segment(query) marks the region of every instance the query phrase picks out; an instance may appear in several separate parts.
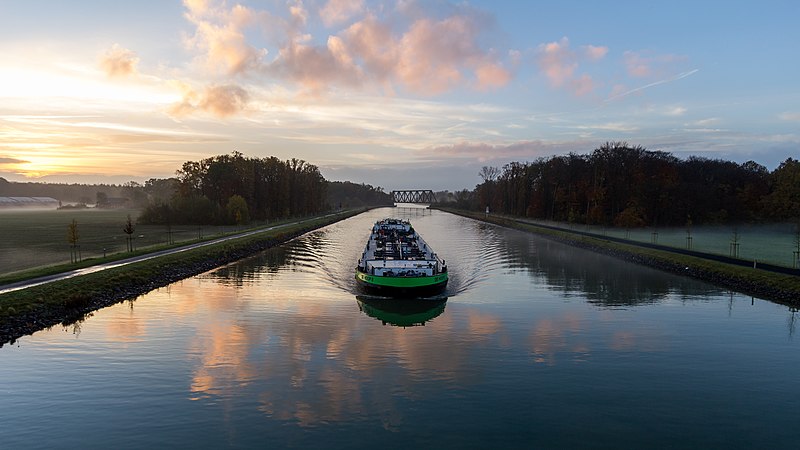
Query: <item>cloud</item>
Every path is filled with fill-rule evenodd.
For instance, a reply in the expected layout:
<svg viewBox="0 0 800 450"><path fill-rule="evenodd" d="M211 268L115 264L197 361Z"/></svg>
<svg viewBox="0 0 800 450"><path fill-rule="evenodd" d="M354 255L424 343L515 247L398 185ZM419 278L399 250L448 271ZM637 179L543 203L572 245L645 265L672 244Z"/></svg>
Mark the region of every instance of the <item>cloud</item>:
<svg viewBox="0 0 800 450"><path fill-rule="evenodd" d="M124 77L136 74L137 70L136 67L139 61L139 59L133 51L124 48L115 43L106 53L101 56L99 65L110 78Z"/></svg>
<svg viewBox="0 0 800 450"><path fill-rule="evenodd" d="M687 111L687 108L680 106L672 106L674 107L669 107L664 113L665 115L670 116L680 116L684 115Z"/></svg>
<svg viewBox="0 0 800 450"><path fill-rule="evenodd" d="M559 41L539 45L538 51L539 55L538 62L541 68L554 87L560 87L573 77L573 75L579 64L575 60L575 55L569 48L569 40L565 37Z"/></svg>
<svg viewBox="0 0 800 450"><path fill-rule="evenodd" d="M267 49L260 49L248 44L244 31L247 27L263 22L269 22L271 16L265 12L256 12L244 6L238 4L229 9L225 9L225 4L213 7L211 1L195 0L184 0L184 4L187 9L184 17L196 26L195 34L186 39L186 44L189 48L201 50L205 65L210 69L228 74L239 74L259 67L267 53Z"/></svg>
<svg viewBox="0 0 800 450"><path fill-rule="evenodd" d="M596 124L582 125L573 127L580 130L597 130L619 132L630 132L637 131L639 128L635 126L619 122L610 122L608 123Z"/></svg>
<svg viewBox="0 0 800 450"><path fill-rule="evenodd" d="M567 142L547 142L539 140L529 140L503 144L493 144L481 142L474 142L464 141L450 145L431 147L419 151L416 153L429 155L429 157L438 157L444 160L450 160L454 158L471 159L482 163L492 161L529 160L573 151L577 148L588 147L588 143L583 141Z"/></svg>
<svg viewBox="0 0 800 450"><path fill-rule="evenodd" d="M184 93L182 101L172 105L168 110L168 114L179 117L188 115L198 111L208 112L218 117L222 118L231 116L245 110L250 100L250 94L244 89L236 85L212 85L205 88L202 92L198 92L187 86L183 86Z"/></svg>
<svg viewBox="0 0 800 450"><path fill-rule="evenodd" d="M570 80L570 88L574 95L579 96L583 96L592 92L595 88L595 83L591 77L587 74L584 74L579 77Z"/></svg>
<svg viewBox="0 0 800 450"><path fill-rule="evenodd" d="M580 62L586 60L597 61L603 58L608 52L608 48L590 45L582 46L583 52L578 53L571 49L568 37L563 37L561 40L539 45L537 49L537 62L541 70L549 81L552 87L559 88L565 88L577 96L584 96L595 90L597 84L589 74L576 75Z"/></svg>
<svg viewBox="0 0 800 450"><path fill-rule="evenodd" d="M484 30L475 18L466 14L455 14L440 20L421 18L414 20L403 32L395 33L389 24L369 15L337 34L329 37L325 46L306 44L304 36L297 33L279 52L279 56L269 65L269 72L295 82L304 88L316 91L337 87L381 86L391 93L396 86L417 94L437 95L461 86L471 86L479 90L499 88L507 84L512 76L491 50L481 49L476 38Z"/></svg>
<svg viewBox="0 0 800 450"><path fill-rule="evenodd" d="M1 157L0 155L0 165L8 165L23 164L30 163L30 161L23 160L15 158L9 157Z"/></svg>
<svg viewBox="0 0 800 450"><path fill-rule="evenodd" d="M585 56L591 60L596 61L601 59L605 57L609 50L608 47L602 46L585 45L582 48L584 52Z"/></svg>
<svg viewBox="0 0 800 450"><path fill-rule="evenodd" d="M501 87L507 84L511 78L511 74L500 65L488 63L475 68L475 73L477 80L477 88L480 90L484 90Z"/></svg>
<svg viewBox="0 0 800 450"><path fill-rule="evenodd" d="M717 124L720 122L720 118L715 118L711 118L703 119L695 121L692 125L697 126L704 127Z"/></svg>
<svg viewBox="0 0 800 450"><path fill-rule="evenodd" d="M330 27L344 22L363 10L364 6L364 0L329 0L320 11L319 14L325 26Z"/></svg>
<svg viewBox="0 0 800 450"><path fill-rule="evenodd" d="M436 95L462 87L484 90L497 89L509 83L513 76L495 50L483 48L478 39L486 33L491 22L478 12L467 8L453 8L442 19L419 15L383 21L370 13L341 30L330 34L321 44L306 30L309 14L301 0L287 2L285 19L239 5L229 7L224 2L185 0L186 18L196 27L193 35L185 40L189 47L200 52L200 57L206 67L230 76L246 74L260 78L261 83L274 78L294 83L304 91L319 94L340 88L355 89L381 88L390 94L399 88L415 94ZM328 27L343 23L365 12L364 1L328 0L320 10L319 16ZM283 34L276 39L277 52L272 60L266 61L267 50L249 43L245 30L252 26L259 26L268 35L278 30Z"/></svg>
<svg viewBox="0 0 800 450"><path fill-rule="evenodd" d="M778 118L781 120L785 121L796 122L800 122L800 112L786 112L779 114Z"/></svg>
<svg viewBox="0 0 800 450"><path fill-rule="evenodd" d="M659 55L654 55L649 52L645 51L638 52L634 51L626 51L623 55L624 62L628 75L635 78L658 77L665 77L667 74L675 72L674 66L678 63L685 61L687 58L683 56L669 54Z"/></svg>

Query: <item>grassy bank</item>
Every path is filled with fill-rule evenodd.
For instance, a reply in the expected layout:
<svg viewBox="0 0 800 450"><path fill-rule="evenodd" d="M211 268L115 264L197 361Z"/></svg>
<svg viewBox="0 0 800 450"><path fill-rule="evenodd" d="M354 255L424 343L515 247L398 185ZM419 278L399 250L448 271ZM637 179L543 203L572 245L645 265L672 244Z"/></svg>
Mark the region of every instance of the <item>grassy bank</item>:
<svg viewBox="0 0 800 450"><path fill-rule="evenodd" d="M506 227L534 233L572 245L611 255L633 262L649 266L677 274L693 277L740 292L792 306L800 306L800 277L769 272L757 269L732 265L692 256L678 254L667 251L640 247L581 235L564 230L559 231L502 217L467 211L444 208L438 208L445 211L478 220Z"/></svg>
<svg viewBox="0 0 800 450"><path fill-rule="evenodd" d="M309 219L276 229L199 248L135 263L128 265L15 291L0 295L0 344L13 341L19 337L60 323L67 324L80 319L92 311L117 302L132 298L173 282L246 257L289 240L304 233L358 214L364 210L354 210L330 216Z"/></svg>
<svg viewBox="0 0 800 450"><path fill-rule="evenodd" d="M0 286L12 283L89 267L100 264L117 261L133 257L181 247L193 243L212 241L225 236L258 229L258 227L237 230L233 227L227 227L227 230L221 227L210 228L206 226L206 231L213 231L213 233L203 234L195 234L191 236L183 236L175 237L172 244L165 242L136 247L132 253L118 248L116 252L103 255L86 257L86 254L79 262L63 262L56 264L46 265L4 273L0 269ZM293 218L280 221L273 222L263 228L278 226L295 221ZM39 238L46 240L46 237L39 235ZM51 246L52 243L41 244ZM21 230L19 234L26 234Z"/></svg>
<svg viewBox="0 0 800 450"><path fill-rule="evenodd" d="M113 257L121 258L131 256L126 250L126 234L122 231L129 214L135 222L141 211L134 209L100 209L91 208L72 210L0 210L0 236L13 238L0 240L0 274L13 275L23 280L27 275L20 275L16 272L57 265L69 266L71 248L67 238L68 225L75 219L78 226L80 255L83 260L89 259L94 261L90 265L104 258ZM150 225L136 224L133 236L134 250L148 252L169 247L169 243L194 242L217 237L237 231L235 226L204 226L176 225L170 228L164 225ZM4 275L0 280L0 284L11 282ZM274 225L279 222L267 224Z"/></svg>

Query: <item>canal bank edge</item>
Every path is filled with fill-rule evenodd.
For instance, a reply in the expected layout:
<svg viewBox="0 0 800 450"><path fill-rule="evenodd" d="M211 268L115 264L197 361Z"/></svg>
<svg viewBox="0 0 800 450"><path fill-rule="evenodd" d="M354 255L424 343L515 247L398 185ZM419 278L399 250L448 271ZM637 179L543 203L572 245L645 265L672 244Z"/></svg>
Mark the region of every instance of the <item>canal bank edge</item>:
<svg viewBox="0 0 800 450"><path fill-rule="evenodd" d="M70 278L11 292L0 294L0 347L7 343L13 343L20 337L61 324L67 326L84 319L94 311L127 300L132 300L155 289L236 261L283 243L308 232L362 213L368 209L358 209L330 216L310 218L295 224L261 233L174 254L170 254L120 267Z"/></svg>
<svg viewBox="0 0 800 450"><path fill-rule="evenodd" d="M634 244L626 244L585 236L565 230L556 230L531 223L518 221L513 218L443 207L434 207L442 211L505 227L533 233L573 246L608 255L675 274L692 277L722 287L789 306L795 307L800 306L800 276L773 273L757 269L742 267L692 256L678 254L667 251L639 247Z"/></svg>

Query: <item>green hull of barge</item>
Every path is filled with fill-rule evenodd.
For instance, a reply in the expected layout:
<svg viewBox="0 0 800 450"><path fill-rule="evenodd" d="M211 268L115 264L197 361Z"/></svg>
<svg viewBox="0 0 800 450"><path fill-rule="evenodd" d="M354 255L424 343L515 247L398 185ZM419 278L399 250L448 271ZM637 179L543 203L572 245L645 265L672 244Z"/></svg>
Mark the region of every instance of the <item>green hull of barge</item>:
<svg viewBox="0 0 800 450"><path fill-rule="evenodd" d="M405 277L375 276L357 270L356 275L356 279L359 284L366 288L387 293L396 292L400 293L431 292L439 291L445 288L448 281L448 272L442 273L433 276Z"/></svg>

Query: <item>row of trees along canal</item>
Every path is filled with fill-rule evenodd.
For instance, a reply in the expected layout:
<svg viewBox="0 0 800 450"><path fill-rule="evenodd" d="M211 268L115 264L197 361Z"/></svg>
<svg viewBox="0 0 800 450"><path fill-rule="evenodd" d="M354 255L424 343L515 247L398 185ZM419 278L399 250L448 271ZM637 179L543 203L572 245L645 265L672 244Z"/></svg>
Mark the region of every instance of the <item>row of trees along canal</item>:
<svg viewBox="0 0 800 450"><path fill-rule="evenodd" d="M121 230L126 234L126 252L134 251L133 236L137 223L153 225L168 225L168 243L173 243L171 225L242 225L254 220L261 221L309 215L345 207L392 205L392 198L382 188L364 184L325 180L316 166L297 159L282 161L275 157L261 158L249 158L237 152L196 161L188 161L176 172L177 178L151 179L141 185L135 182L125 183L122 193L133 194L132 206L144 208L137 221L132 221L130 214ZM67 227L67 240L70 245L70 260L75 263L82 259L81 253L79 224L74 218ZM98 190L97 199L105 198L106 193ZM65 186L51 185L63 191ZM27 188L28 183L21 183L22 188Z"/></svg>
<svg viewBox="0 0 800 450"><path fill-rule="evenodd" d="M162 180L149 180L144 187L146 192L151 187L158 191L171 193L169 198L153 199L138 220L143 223L159 224L198 224L203 225L242 224L254 220L261 221L309 215L344 206L382 205L391 204L391 197L379 188L346 182L330 182L324 179L316 165L297 159L282 161L275 157L259 158L246 157L238 152L195 161L186 162L177 173L177 178ZM163 188L164 183L173 188Z"/></svg>
<svg viewBox="0 0 800 450"><path fill-rule="evenodd" d="M484 180L472 191L456 192L452 199L462 208L481 211L488 206L492 212L540 219L574 223L633 227L723 223L749 221L784 221L800 219L800 161L789 158L772 172L751 160L742 164L723 160L694 157L682 160L666 152L649 150L622 142L605 143L587 155L570 153L564 156L555 156L524 163L512 162L502 168L484 167L479 174Z"/></svg>

